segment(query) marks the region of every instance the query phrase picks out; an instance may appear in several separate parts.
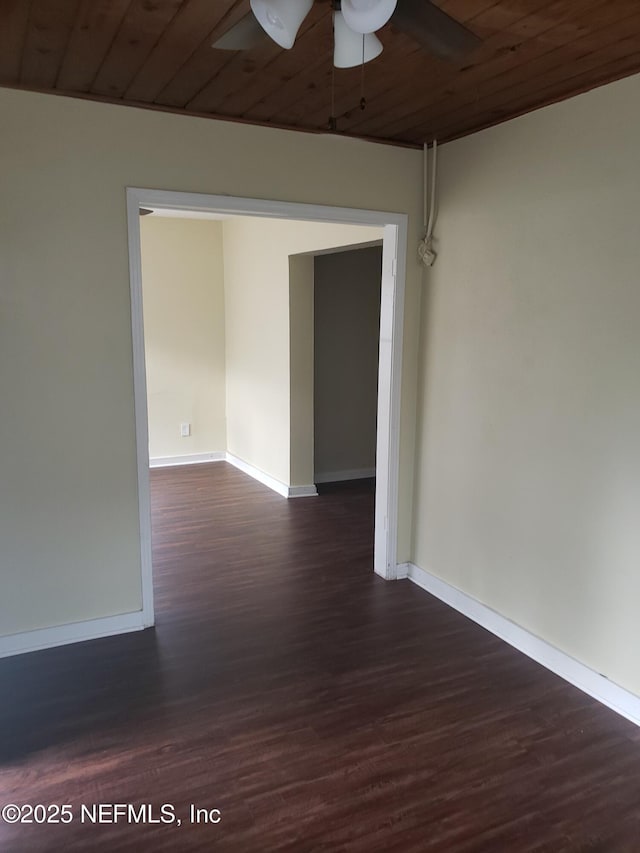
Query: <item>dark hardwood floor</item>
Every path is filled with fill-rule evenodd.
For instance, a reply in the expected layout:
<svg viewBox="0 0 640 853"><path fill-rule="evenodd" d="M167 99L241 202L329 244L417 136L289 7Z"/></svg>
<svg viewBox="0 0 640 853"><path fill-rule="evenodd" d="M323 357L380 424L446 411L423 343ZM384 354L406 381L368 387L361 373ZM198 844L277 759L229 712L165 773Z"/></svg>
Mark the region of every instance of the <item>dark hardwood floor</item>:
<svg viewBox="0 0 640 853"><path fill-rule="evenodd" d="M0 660L0 803L71 804L76 816L70 825L9 825L0 821L1 851L246 851L461 852L466 851L640 851L640 731L408 582L387 583L371 574L373 490L360 484L326 488L318 498L285 501L225 463L152 471L157 629ZM173 805L182 825L80 822L82 803L152 804L155 820L163 803ZM222 813L218 825L189 822L189 805Z"/></svg>

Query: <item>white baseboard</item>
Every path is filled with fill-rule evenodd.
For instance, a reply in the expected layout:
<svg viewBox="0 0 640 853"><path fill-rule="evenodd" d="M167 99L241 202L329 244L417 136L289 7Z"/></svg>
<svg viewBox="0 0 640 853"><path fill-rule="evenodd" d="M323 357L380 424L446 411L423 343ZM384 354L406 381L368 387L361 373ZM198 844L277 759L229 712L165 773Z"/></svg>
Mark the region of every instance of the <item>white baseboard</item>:
<svg viewBox="0 0 640 853"><path fill-rule="evenodd" d="M223 451L214 451L212 452L187 454L183 455L150 458L149 463L150 468L168 467L175 466L204 463L219 461L225 461L227 454Z"/></svg>
<svg viewBox="0 0 640 853"><path fill-rule="evenodd" d="M271 476L247 462L228 452L226 454L226 461L246 474L274 491L285 498L295 498L317 496L317 490L314 484L298 486L290 486L282 482Z"/></svg>
<svg viewBox="0 0 640 853"><path fill-rule="evenodd" d="M279 494L284 497L293 498L317 496L317 490L315 484L296 486L290 486L274 478L247 462L225 451L214 451L205 453L198 453L166 457L154 457L149 460L150 468L156 468L207 463L219 461L226 461Z"/></svg>
<svg viewBox="0 0 640 853"><path fill-rule="evenodd" d="M226 461L243 472L284 497L289 497L289 486L264 472L247 462L228 452L226 454Z"/></svg>
<svg viewBox="0 0 640 853"><path fill-rule="evenodd" d="M0 658L73 643L141 630L145 627L142 610L124 614L29 631L0 637Z"/></svg>
<svg viewBox="0 0 640 853"><path fill-rule="evenodd" d="M409 569L410 563L399 563L396 567L396 579L398 580L405 579L409 577Z"/></svg>
<svg viewBox="0 0 640 853"><path fill-rule="evenodd" d="M376 470L374 466L373 468L355 469L350 469L346 470L321 473L316 474L315 479L315 483L323 483L338 482L357 479L372 478L376 476Z"/></svg>
<svg viewBox="0 0 640 853"><path fill-rule="evenodd" d="M604 676L573 658L450 584L411 563L398 565L398 578L406 577L422 588L565 680L635 724L640 726L640 697L612 682Z"/></svg>
<svg viewBox="0 0 640 853"><path fill-rule="evenodd" d="M288 486L288 498L299 498L304 497L317 496L318 494L315 484L310 485L294 486Z"/></svg>

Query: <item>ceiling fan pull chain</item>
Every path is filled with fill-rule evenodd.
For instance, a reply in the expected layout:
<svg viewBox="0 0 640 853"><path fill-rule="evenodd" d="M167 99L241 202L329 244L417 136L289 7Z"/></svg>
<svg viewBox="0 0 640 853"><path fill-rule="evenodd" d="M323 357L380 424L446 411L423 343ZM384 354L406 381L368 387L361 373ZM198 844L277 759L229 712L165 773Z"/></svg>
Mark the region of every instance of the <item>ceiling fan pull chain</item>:
<svg viewBox="0 0 640 853"><path fill-rule="evenodd" d="M366 108L365 87L365 36L363 33L362 40L362 52L361 75L361 88L360 109L363 110Z"/></svg>
<svg viewBox="0 0 640 853"><path fill-rule="evenodd" d="M328 127L329 131L334 132L337 130L337 120L335 114L335 66L332 60L331 65L331 82L330 86L331 90L330 94L331 106L330 116L328 122ZM335 42L335 13L332 18L332 30L334 42ZM335 8L335 4L336 0L332 0L332 8Z"/></svg>
<svg viewBox="0 0 640 853"><path fill-rule="evenodd" d="M328 127L330 131L337 131L337 120L335 116L335 67L332 62L331 69L331 113L329 118Z"/></svg>

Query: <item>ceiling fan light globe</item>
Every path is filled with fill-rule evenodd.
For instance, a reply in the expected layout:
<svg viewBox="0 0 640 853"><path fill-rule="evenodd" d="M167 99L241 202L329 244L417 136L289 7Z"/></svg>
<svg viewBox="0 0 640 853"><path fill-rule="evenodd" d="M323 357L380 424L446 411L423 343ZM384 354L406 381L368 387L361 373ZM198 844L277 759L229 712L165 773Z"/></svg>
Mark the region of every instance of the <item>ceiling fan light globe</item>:
<svg viewBox="0 0 640 853"><path fill-rule="evenodd" d="M270 26L275 27L279 29L284 29L284 26L280 18L269 9L267 9L266 14L267 21Z"/></svg>
<svg viewBox="0 0 640 853"><path fill-rule="evenodd" d="M373 33L378 30L388 22L396 7L398 0L342 0L341 7L347 25L355 32L365 34Z"/></svg>
<svg viewBox="0 0 640 853"><path fill-rule="evenodd" d="M313 0L250 0L251 9L257 20L265 31L277 44L286 49L292 48L299 29L304 19L312 8Z"/></svg>
<svg viewBox="0 0 640 853"><path fill-rule="evenodd" d="M362 34L354 32L346 23L344 16L337 10L334 14L334 66L338 68L348 68L358 66L374 59L383 51L383 46L379 39L373 34Z"/></svg>

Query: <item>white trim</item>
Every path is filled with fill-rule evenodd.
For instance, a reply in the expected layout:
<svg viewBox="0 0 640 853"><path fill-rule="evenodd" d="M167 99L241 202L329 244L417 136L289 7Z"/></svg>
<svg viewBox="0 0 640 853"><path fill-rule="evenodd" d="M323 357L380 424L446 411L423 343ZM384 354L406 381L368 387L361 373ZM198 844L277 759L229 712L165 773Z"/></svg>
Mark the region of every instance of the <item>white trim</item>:
<svg viewBox="0 0 640 853"><path fill-rule="evenodd" d="M388 580L396 579L400 433L401 377L403 340L407 237L407 216L400 223L385 225L383 242L382 265L379 357L376 468L375 524L374 535L374 572Z"/></svg>
<svg viewBox="0 0 640 853"><path fill-rule="evenodd" d="M318 494L315 484L309 484L311 485L289 486L288 489L288 499L297 498L317 496Z"/></svg>
<svg viewBox="0 0 640 853"><path fill-rule="evenodd" d="M226 461L254 479L286 498L293 498L317 496L317 490L315 484L290 486L269 475L247 462L225 451L215 451L206 453L198 453L174 456L149 458L149 468L158 468Z"/></svg>
<svg viewBox="0 0 640 853"><path fill-rule="evenodd" d="M409 576L409 563L401 563L396 565L396 580L407 579Z"/></svg>
<svg viewBox="0 0 640 853"><path fill-rule="evenodd" d="M140 540L141 577L144 626L149 627L155 623L152 558L151 517L149 467L149 443L143 311L139 202L127 192L127 210L131 307L135 428Z"/></svg>
<svg viewBox="0 0 640 853"><path fill-rule="evenodd" d="M228 452L226 454L226 461L244 473L286 498L289 496L289 486L245 461Z"/></svg>
<svg viewBox="0 0 640 853"><path fill-rule="evenodd" d="M149 507L149 474L147 404L142 311L142 282L140 248L139 208L144 207L259 216L272 218L378 226L384 226L379 371L377 461L376 471L374 572L387 579L394 579L396 570L400 424L400 407L404 298L406 267L408 214L401 213L216 195L127 187L126 192L130 267L136 430L143 598L146 624L153 624L153 596L151 556L151 527Z"/></svg>
<svg viewBox="0 0 640 853"><path fill-rule="evenodd" d="M149 460L149 467L154 468L169 467L222 461L226 460L226 451L214 451L205 453L196 453L181 455L161 457L151 457Z"/></svg>
<svg viewBox="0 0 640 853"><path fill-rule="evenodd" d="M612 682L604 676L543 640L477 600L439 578L409 562L407 566L407 576L414 583L486 629L495 635L612 710L634 723L640 726L640 697Z"/></svg>
<svg viewBox="0 0 640 853"><path fill-rule="evenodd" d="M359 479L372 478L376 476L376 470L374 466L373 468L355 469L350 469L339 471L333 471L315 475L315 483L324 483L339 482Z"/></svg>
<svg viewBox="0 0 640 853"><path fill-rule="evenodd" d="M0 658L73 643L141 630L146 628L143 610L124 614L29 631L0 637Z"/></svg>
<svg viewBox="0 0 640 853"><path fill-rule="evenodd" d="M135 200L137 210L140 206L177 210L194 211L203 210L225 214L234 214L306 221L322 221L349 224L381 226L406 224L407 214L399 213L342 207L232 196L127 187L127 196Z"/></svg>

